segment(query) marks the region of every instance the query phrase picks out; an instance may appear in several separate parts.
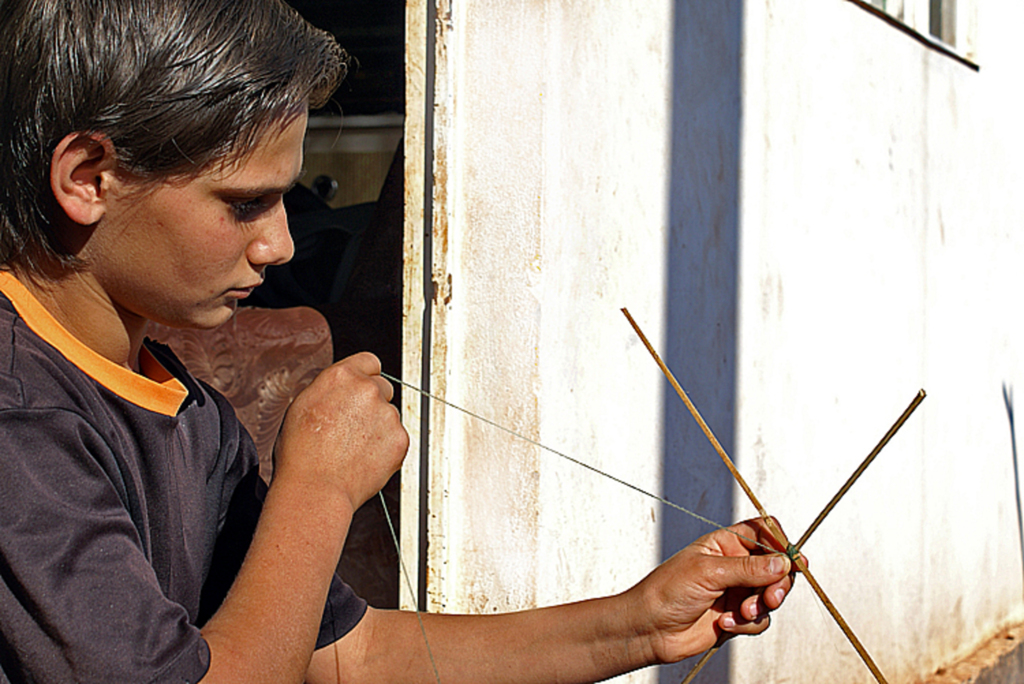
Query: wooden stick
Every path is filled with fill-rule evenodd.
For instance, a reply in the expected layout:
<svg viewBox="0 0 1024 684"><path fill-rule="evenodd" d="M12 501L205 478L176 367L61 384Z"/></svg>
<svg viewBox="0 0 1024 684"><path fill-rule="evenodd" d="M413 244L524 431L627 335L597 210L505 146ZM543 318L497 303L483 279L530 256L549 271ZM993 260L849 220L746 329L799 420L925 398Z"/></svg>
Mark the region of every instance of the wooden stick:
<svg viewBox="0 0 1024 684"><path fill-rule="evenodd" d="M684 390L658 354L626 308L621 310L662 371L684 403L726 466L764 521L773 537L787 550L792 548L783 532L768 514L724 450ZM888 684L881 672L851 629L811 574L806 564L798 554L793 554L791 559L801 573L805 575L810 585L873 675L880 684ZM697 665L701 665L711 657L707 653ZM687 680L692 679L695 673L691 672Z"/></svg>
<svg viewBox="0 0 1024 684"><path fill-rule="evenodd" d="M705 652L697 663L695 664L681 684L690 684L695 677L711 658L724 644L728 640L730 635L723 633L719 637L715 644Z"/></svg>
<svg viewBox="0 0 1024 684"><path fill-rule="evenodd" d="M926 396L925 390L921 389L904 412L876 446L817 517L795 545L796 551L800 550L820 524L868 467L879 453L902 426Z"/></svg>
<svg viewBox="0 0 1024 684"><path fill-rule="evenodd" d="M788 547L788 541L782 541L786 538L779 529L776 535L777 527L746 482L689 397L653 347L627 309L623 307L622 311L649 352L690 412L721 459L760 515L768 524L770 530L779 542L783 544L784 549Z"/></svg>
<svg viewBox="0 0 1024 684"><path fill-rule="evenodd" d="M806 565L801 556L796 556L793 560L798 569L805 577L812 588L848 639L855 650L876 679L881 684L887 684L887 681L864 647L813 576ZM707 650L691 670L681 684L690 684L699 672L710 659L730 637L723 634L713 647Z"/></svg>
<svg viewBox="0 0 1024 684"><path fill-rule="evenodd" d="M843 497L895 434L902 426L925 397L925 391L922 389L896 422L885 435L819 515L795 545L795 552L799 551L838 502ZM690 684L699 672L711 658L724 644L728 637L723 634L715 645L708 649L690 671L681 684Z"/></svg>
<svg viewBox="0 0 1024 684"><path fill-rule="evenodd" d="M805 577L810 585L852 645L879 684L889 684L864 647L810 572L801 555L795 555L792 560L799 570Z"/></svg>

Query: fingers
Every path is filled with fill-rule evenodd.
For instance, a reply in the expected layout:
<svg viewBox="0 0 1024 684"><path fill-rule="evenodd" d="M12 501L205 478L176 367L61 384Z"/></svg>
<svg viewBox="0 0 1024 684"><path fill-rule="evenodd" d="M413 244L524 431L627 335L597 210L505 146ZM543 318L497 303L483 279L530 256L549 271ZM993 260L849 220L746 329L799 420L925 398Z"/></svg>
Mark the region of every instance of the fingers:
<svg viewBox="0 0 1024 684"><path fill-rule="evenodd" d="M780 546L764 521L755 518L730 527L732 542L724 538L720 540L720 549L724 556L716 559L714 577L724 599L724 609L717 621L718 629L731 634L753 635L762 633L770 624L770 612L779 608L792 588L796 569L788 556L780 553L766 553L763 545L773 549Z"/></svg>
<svg viewBox="0 0 1024 684"><path fill-rule="evenodd" d="M793 574L789 573L781 580L770 585L747 596L740 601L727 593L726 608L718 622L721 629L732 634L742 634L749 635L762 633L770 624L770 613L781 606L792 587ZM736 590L731 590L735 596Z"/></svg>
<svg viewBox="0 0 1024 684"><path fill-rule="evenodd" d="M721 630L730 634L741 634L748 635L761 633L770 626L770 610L763 600L763 592L759 591L753 594L747 595L741 594L736 589L726 593L723 612L719 617L717 623Z"/></svg>
<svg viewBox="0 0 1024 684"><path fill-rule="evenodd" d="M708 576L713 585L709 589L723 591L732 587L743 587L756 588L769 586L782 581L786 578L792 567L789 558L781 554L755 555L737 557L713 557L714 571Z"/></svg>
<svg viewBox="0 0 1024 684"><path fill-rule="evenodd" d="M342 360L337 364L345 364L355 371L371 379L377 387L381 397L387 402L391 402L394 397L395 391L394 385L388 380L382 376L382 366L378 357L368 352L361 352Z"/></svg>
<svg viewBox="0 0 1024 684"><path fill-rule="evenodd" d="M766 522L756 518L707 534L680 551L649 575L638 587L655 617L656 630L663 634L663 649L657 654L661 662L674 662L699 652L715 641L736 634L759 634L769 627L769 614L780 607L791 590L794 580L794 565L787 555L773 550L785 545L775 541Z"/></svg>
<svg viewBox="0 0 1024 684"><path fill-rule="evenodd" d="M348 364L366 375L379 375L382 369L380 359L370 352L361 352L345 358L338 363Z"/></svg>
<svg viewBox="0 0 1024 684"><path fill-rule="evenodd" d="M772 534L771 529L764 519L755 518L736 523L725 530L713 534L719 536L718 541L725 555L739 555L741 548L747 552L753 551L767 547L782 553L786 553L786 545ZM776 518L771 518L774 527L781 532L782 528Z"/></svg>
<svg viewBox="0 0 1024 684"><path fill-rule="evenodd" d="M408 434L402 425L397 408L391 403L395 390L391 383L381 376L381 363L373 354L363 353L346 358L326 369L293 401L280 432L275 453L275 479L280 476L312 482L349 501L354 509L379 490L400 466L408 447Z"/></svg>
<svg viewBox="0 0 1024 684"><path fill-rule="evenodd" d="M777 610L782 604L792 588L795 574L791 573L781 581L771 585L764 590L761 594L761 598L765 607L769 610Z"/></svg>
<svg viewBox="0 0 1024 684"><path fill-rule="evenodd" d="M730 611L723 614L719 620L718 625L720 629L731 634L750 635L755 635L764 632L770 625L771 620L769 612L765 612L752 619L746 619L739 613Z"/></svg>
<svg viewBox="0 0 1024 684"><path fill-rule="evenodd" d="M754 620L768 612L776 610L781 607L792 588L794 575L790 573L781 580L760 590L744 599L740 608L741 615L748 620Z"/></svg>

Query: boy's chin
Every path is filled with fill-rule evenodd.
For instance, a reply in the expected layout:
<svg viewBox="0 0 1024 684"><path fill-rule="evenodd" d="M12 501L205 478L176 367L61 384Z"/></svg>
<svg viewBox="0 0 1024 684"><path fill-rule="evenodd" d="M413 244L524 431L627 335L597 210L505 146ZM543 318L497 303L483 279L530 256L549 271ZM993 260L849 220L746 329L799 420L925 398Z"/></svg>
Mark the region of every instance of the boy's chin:
<svg viewBox="0 0 1024 684"><path fill-rule="evenodd" d="M225 304L220 306L213 310L197 315L194 322L189 326L198 329L212 329L224 324L233 316L238 307L237 301L232 300Z"/></svg>
<svg viewBox="0 0 1024 684"><path fill-rule="evenodd" d="M180 319L163 321L156 318L149 319L154 322L170 328L177 328L207 330L216 328L227 322L233 315L237 309L237 301L230 301L214 308L191 312L188 316Z"/></svg>

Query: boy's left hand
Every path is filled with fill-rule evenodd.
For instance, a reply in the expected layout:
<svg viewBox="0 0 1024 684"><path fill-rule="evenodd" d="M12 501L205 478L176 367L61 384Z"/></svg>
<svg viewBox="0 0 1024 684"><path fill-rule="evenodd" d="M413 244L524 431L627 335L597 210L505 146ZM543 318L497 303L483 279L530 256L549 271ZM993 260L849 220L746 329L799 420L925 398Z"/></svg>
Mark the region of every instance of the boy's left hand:
<svg viewBox="0 0 1024 684"><path fill-rule="evenodd" d="M791 588L794 580L790 559L781 553L769 554L751 539L774 549L778 546L764 522L757 518L733 525L728 531L720 530L708 534L692 543L665 562L627 593L638 602L643 632L649 637L655 662L674 662L697 654L713 646L721 635L762 633L770 625L769 612L778 608Z"/></svg>

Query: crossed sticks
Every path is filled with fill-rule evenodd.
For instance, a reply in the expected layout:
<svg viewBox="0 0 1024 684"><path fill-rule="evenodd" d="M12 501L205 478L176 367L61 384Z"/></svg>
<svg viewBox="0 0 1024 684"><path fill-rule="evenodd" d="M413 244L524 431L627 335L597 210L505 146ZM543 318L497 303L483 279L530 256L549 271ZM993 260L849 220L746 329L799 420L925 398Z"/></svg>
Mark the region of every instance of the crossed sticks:
<svg viewBox="0 0 1024 684"><path fill-rule="evenodd" d="M623 307L622 312L700 427L715 450L768 527L770 532L805 578L879 684L888 684L881 672L859 640L810 572L800 553L802 546L894 435L926 396L924 390L920 390L911 403L892 427L817 517L795 545L791 544L779 527L766 511L735 466L684 390L657 353L627 309ZM700 670L727 639L723 635L714 646L701 657L682 684L689 684Z"/></svg>

